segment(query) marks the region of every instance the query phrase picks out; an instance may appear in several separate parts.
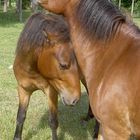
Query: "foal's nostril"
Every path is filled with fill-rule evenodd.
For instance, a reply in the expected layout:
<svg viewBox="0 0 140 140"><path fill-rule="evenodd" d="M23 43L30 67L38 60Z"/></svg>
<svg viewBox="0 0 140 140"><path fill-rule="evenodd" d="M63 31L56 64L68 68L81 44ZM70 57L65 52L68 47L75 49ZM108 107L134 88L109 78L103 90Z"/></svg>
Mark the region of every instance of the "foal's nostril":
<svg viewBox="0 0 140 140"><path fill-rule="evenodd" d="M62 101L64 105L68 105L73 106L78 102L79 98L76 98L76 99L72 101L73 100L68 100L63 97L61 97Z"/></svg>
<svg viewBox="0 0 140 140"><path fill-rule="evenodd" d="M75 99L72 103L72 105L75 105L78 101L80 99Z"/></svg>
<svg viewBox="0 0 140 140"><path fill-rule="evenodd" d="M64 105L68 105L67 104L65 101L64 97L62 97L62 101Z"/></svg>

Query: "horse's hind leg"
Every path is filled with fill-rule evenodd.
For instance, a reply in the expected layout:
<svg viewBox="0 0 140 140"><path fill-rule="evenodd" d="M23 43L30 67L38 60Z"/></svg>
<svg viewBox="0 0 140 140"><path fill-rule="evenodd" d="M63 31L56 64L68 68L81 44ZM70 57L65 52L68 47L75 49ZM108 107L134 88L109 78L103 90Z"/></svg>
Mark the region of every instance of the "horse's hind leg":
<svg viewBox="0 0 140 140"><path fill-rule="evenodd" d="M99 122L95 119L95 120L94 133L93 138L96 139L98 138L99 130L99 126L100 126Z"/></svg>
<svg viewBox="0 0 140 140"><path fill-rule="evenodd" d="M25 89L20 86L18 88L19 100L19 104L17 116L16 131L15 130L14 140L21 140L22 138L22 132L24 121L25 121L26 113L28 106L30 98L31 93L26 91Z"/></svg>
<svg viewBox="0 0 140 140"><path fill-rule="evenodd" d="M57 137L57 133L58 123L57 114L58 100L58 94L53 87L50 87L49 89L48 98L49 112L49 123L50 127L52 130L52 140L57 140L58 138Z"/></svg>

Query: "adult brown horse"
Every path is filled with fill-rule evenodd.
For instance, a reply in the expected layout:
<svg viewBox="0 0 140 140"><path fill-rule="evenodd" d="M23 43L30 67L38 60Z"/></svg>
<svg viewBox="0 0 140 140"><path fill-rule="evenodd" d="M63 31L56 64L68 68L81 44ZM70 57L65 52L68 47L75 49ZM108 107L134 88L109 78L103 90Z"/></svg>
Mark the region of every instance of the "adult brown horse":
<svg viewBox="0 0 140 140"><path fill-rule="evenodd" d="M20 36L17 47L16 52L16 57L14 63L14 72L18 83L19 105L17 117L17 122L16 129L14 137L14 140L21 140L23 126L25 119L30 97L34 91L38 90L42 90L46 94L48 95L49 115L49 123L52 130L52 139L55 140L57 139L57 129L58 125L57 114L57 110L58 94L59 92L63 103L69 105L75 105L80 97L80 84L79 73L77 64L70 41L69 32L67 24L62 17L54 15L45 15L38 13L31 16L28 20Z"/></svg>
<svg viewBox="0 0 140 140"><path fill-rule="evenodd" d="M111 0L40 0L39 2L44 8L49 10L53 12L65 15L70 27L71 36L75 53L77 58L78 63L85 78L89 93L89 97L92 110L101 125L101 133L100 138L107 140L127 140L131 137L135 135L138 140L140 140L140 73L140 30L130 21L125 17L117 7L112 4Z"/></svg>

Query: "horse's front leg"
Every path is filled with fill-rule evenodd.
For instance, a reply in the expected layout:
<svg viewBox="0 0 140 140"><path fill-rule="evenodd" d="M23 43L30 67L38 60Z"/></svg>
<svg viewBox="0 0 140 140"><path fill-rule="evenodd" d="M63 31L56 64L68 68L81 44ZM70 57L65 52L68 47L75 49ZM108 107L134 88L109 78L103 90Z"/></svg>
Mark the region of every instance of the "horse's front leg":
<svg viewBox="0 0 140 140"><path fill-rule="evenodd" d="M98 139L96 140L104 140L102 131L101 127L99 127L98 132Z"/></svg>
<svg viewBox="0 0 140 140"><path fill-rule="evenodd" d="M14 140L21 140L22 138L22 132L23 126L26 116L26 114L30 98L31 93L27 91L23 88L20 86L18 86L19 103L18 111L17 116L16 128L14 136Z"/></svg>
<svg viewBox="0 0 140 140"><path fill-rule="evenodd" d="M48 98L49 112L49 124L52 131L52 140L57 140L58 139L57 135L58 121L57 114L58 100L58 94L53 87L50 87L49 89Z"/></svg>

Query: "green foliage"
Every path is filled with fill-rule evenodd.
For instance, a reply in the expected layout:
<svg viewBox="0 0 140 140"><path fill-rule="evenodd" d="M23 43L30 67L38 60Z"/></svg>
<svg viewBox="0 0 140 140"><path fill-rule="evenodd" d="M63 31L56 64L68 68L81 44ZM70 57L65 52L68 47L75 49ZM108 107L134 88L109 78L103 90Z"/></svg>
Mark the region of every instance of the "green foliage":
<svg viewBox="0 0 140 140"><path fill-rule="evenodd" d="M137 11L140 15L140 0L138 0L135 4L135 11Z"/></svg>
<svg viewBox="0 0 140 140"><path fill-rule="evenodd" d="M131 6L132 0L122 0L122 6L126 8L132 7Z"/></svg>
<svg viewBox="0 0 140 140"><path fill-rule="evenodd" d="M127 10L125 11L129 11L130 13L132 5L132 0L121 0L121 8ZM140 17L140 0L135 0L134 5L134 17ZM119 5L119 0L113 0L113 2L117 5Z"/></svg>
<svg viewBox="0 0 140 140"><path fill-rule="evenodd" d="M30 0L22 0L22 5L23 9L26 9L30 7Z"/></svg>
<svg viewBox="0 0 140 140"><path fill-rule="evenodd" d="M121 0L121 6L126 8L130 8L132 3L132 0ZM135 5L139 5L140 1L140 0L135 0ZM120 0L113 0L118 6L119 1Z"/></svg>

